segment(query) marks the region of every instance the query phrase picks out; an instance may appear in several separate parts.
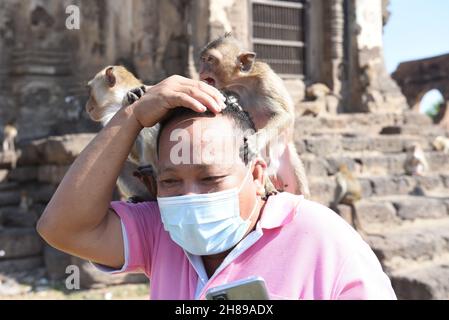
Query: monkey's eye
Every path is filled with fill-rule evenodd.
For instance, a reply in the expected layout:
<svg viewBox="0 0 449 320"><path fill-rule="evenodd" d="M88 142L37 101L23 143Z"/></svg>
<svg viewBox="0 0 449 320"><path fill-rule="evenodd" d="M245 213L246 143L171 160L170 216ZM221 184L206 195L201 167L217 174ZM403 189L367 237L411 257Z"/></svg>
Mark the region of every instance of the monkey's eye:
<svg viewBox="0 0 449 320"><path fill-rule="evenodd" d="M207 62L210 63L214 63L215 61L215 57L211 56L208 56L207 58Z"/></svg>

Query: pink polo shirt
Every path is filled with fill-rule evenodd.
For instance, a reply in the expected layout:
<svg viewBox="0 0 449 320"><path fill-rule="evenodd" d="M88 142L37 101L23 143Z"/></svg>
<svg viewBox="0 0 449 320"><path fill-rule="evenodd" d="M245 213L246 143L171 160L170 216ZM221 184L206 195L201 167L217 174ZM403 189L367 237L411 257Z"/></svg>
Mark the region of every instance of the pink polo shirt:
<svg viewBox="0 0 449 320"><path fill-rule="evenodd" d="M150 279L150 299L204 299L207 289L226 283L253 276L259 276L265 279L271 299L396 299L390 281L372 250L354 229L333 211L322 205L288 193L281 193L270 197L255 230L250 233L233 249L210 279L206 275L201 257L188 254L172 240L162 224L157 202L146 202L135 204L123 202L112 202L111 206L121 219L125 245L125 264L121 270L113 270L112 273L127 272L144 272ZM101 270L107 269L97 265Z"/></svg>

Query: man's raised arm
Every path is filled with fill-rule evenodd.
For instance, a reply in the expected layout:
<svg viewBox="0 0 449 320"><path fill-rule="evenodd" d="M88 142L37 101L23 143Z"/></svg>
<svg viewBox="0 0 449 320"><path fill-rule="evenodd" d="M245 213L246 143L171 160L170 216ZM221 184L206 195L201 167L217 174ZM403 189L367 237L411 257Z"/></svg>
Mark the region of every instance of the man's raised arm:
<svg viewBox="0 0 449 320"><path fill-rule="evenodd" d="M199 112L204 112L207 108L216 113L221 111L224 105L221 95L216 89L203 83L178 76L172 76L150 88L144 96L134 104L120 110L89 144L76 159L64 177L37 224L37 229L40 235L51 245L61 250L80 257L109 266L119 268L124 264L124 247L119 217L109 207L116 181L123 164L126 159L137 136L143 127L150 127L157 123L169 110L179 106L187 107Z"/></svg>

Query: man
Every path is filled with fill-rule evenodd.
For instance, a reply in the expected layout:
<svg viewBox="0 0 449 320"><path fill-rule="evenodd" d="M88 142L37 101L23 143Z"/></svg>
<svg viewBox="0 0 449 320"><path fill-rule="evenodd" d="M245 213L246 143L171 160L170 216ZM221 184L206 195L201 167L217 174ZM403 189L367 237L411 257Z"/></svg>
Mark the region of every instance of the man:
<svg viewBox="0 0 449 320"><path fill-rule="evenodd" d="M389 280L371 249L352 228L330 209L295 195L283 193L266 198L263 180L266 162L249 152L245 136L254 126L248 116L240 110L237 104L223 98L217 90L203 83L177 76L173 76L152 87L139 101L121 110L85 149L75 161L59 186L38 223L37 230L48 243L59 249L91 261L106 272L144 272L151 280L151 299L203 299L208 288L254 275L264 277L271 299L396 299ZM110 202L116 179L134 140L141 129L163 121L158 139L158 154L157 175L158 201L134 204L123 202ZM167 119L167 113L178 106L184 106L175 111Z"/></svg>

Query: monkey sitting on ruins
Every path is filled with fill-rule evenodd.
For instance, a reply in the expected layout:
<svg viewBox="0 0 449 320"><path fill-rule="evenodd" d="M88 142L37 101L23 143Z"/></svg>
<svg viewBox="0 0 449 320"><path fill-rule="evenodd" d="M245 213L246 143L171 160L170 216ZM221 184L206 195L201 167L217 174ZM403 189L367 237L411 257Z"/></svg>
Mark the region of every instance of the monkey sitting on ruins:
<svg viewBox="0 0 449 320"><path fill-rule="evenodd" d="M415 175L422 176L429 168L429 166L422 148L419 144L415 143L408 148L407 155L405 162L404 167L406 174L411 175Z"/></svg>
<svg viewBox="0 0 449 320"><path fill-rule="evenodd" d="M361 199L362 192L362 188L360 183L358 179L350 172L346 164L341 164L339 170L336 175L336 180L337 186L334 199L333 207L337 207L339 203L340 204L352 205L357 201Z"/></svg>
<svg viewBox="0 0 449 320"><path fill-rule="evenodd" d="M444 153L449 154L449 138L442 136L437 136L433 142L432 144L435 150L437 151L441 151Z"/></svg>
<svg viewBox="0 0 449 320"><path fill-rule="evenodd" d="M302 194L307 197L310 195L308 183L303 163L300 159L293 142L294 106L291 98L282 80L271 68L268 64L256 60L256 53L244 50L236 39L229 33L207 44L200 53L200 79L221 90L228 90L238 95L242 106L250 115L257 129L256 138L256 152L268 150L264 156L268 164L268 173L277 190L298 194Z"/></svg>
<svg viewBox="0 0 449 320"><path fill-rule="evenodd" d="M120 66L108 66L95 75L93 79L88 82L89 98L86 104L86 110L92 120L101 122L104 127L122 107L132 103L141 97L149 86L146 86L124 67ZM154 200L156 196L156 184L154 178L152 169L156 160L154 151L156 147L156 138L159 125L155 125L154 127L142 129L137 138L133 146L127 161L117 181L118 189L124 196L132 201Z"/></svg>
<svg viewBox="0 0 449 320"><path fill-rule="evenodd" d="M18 134L18 131L15 125L14 126L14 121L8 121L4 127L3 132L3 152L15 152L15 140Z"/></svg>

